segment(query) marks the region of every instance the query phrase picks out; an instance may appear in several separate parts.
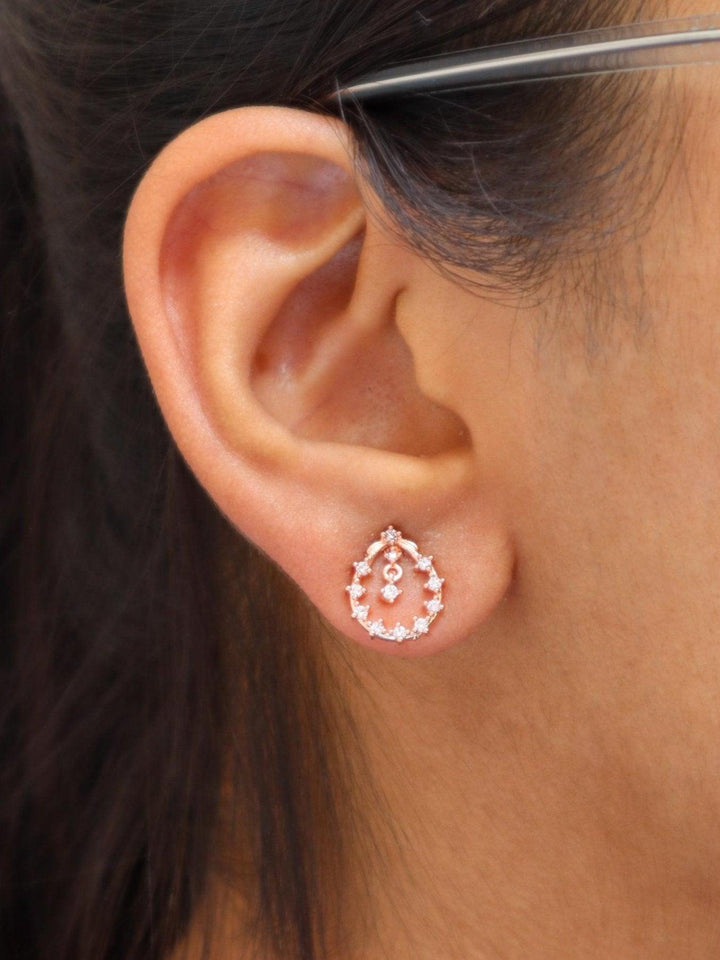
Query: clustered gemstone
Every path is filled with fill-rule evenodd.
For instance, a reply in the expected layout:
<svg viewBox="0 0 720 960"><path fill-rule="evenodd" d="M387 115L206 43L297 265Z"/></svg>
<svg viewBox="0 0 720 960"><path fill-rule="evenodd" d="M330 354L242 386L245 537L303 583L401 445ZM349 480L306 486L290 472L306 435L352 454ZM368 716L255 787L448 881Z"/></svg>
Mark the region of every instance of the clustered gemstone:
<svg viewBox="0 0 720 960"><path fill-rule="evenodd" d="M426 589L430 590L436 593L440 591L444 582L444 579L437 576L437 574L433 573L425 585Z"/></svg>
<svg viewBox="0 0 720 960"><path fill-rule="evenodd" d="M402 592L393 582L383 587L381 591L382 597L388 602L392 603Z"/></svg>

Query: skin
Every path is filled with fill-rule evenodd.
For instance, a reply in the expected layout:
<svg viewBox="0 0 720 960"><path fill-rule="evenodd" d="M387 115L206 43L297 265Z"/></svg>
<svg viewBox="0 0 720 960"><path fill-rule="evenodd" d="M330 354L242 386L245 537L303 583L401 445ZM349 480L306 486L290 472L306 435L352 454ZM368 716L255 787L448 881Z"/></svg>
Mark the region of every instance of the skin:
<svg viewBox="0 0 720 960"><path fill-rule="evenodd" d="M338 122L280 108L245 108L208 118L170 144L148 172L128 213L124 260L128 304L159 403L189 465L232 522L292 576L323 618L317 633L354 719L380 805L371 821L378 848L363 865L368 888L351 924L355 940L337 947L337 960L502 960L611 957L617 960L710 960L720 947L720 706L720 430L720 286L719 273L720 73L714 67L689 67L655 79L651 97L669 126L660 132L645 199L654 197L644 232L620 231L599 258L567 261L549 274L539 297L485 295L441 275L393 234L374 196L352 171L347 130ZM418 541L446 579L446 608L426 639L399 646L372 639L348 616L349 565L390 521ZM232 957L233 918L216 935L215 957ZM686 111L682 147L663 102ZM602 335L588 343L589 317L602 318ZM200 956L193 936L181 956Z"/></svg>

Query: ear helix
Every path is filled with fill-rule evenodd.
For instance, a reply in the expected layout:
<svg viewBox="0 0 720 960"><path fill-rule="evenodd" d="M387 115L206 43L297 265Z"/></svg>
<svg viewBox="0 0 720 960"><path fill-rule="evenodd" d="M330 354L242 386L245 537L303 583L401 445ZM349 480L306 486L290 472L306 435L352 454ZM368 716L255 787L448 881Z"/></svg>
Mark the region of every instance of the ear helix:
<svg viewBox="0 0 720 960"><path fill-rule="evenodd" d="M397 643L414 640L428 634L438 615L444 610L443 597L444 579L439 576L433 563L433 557L423 555L416 542L404 537L402 533L391 525L380 534L380 538L370 544L363 559L354 563L354 574L351 584L345 588L349 595L351 615L372 637ZM413 617L411 628L398 621L391 629L386 626L383 618L373 618L372 613L375 601L389 605L394 604L405 591L397 585L404 577L404 570L400 563L405 554L413 563L420 580L424 580L423 589L433 595L424 601L421 613ZM382 552L386 562L381 573L385 584L371 595L369 579L373 574L373 566ZM419 604L420 594L417 588L413 592L415 602Z"/></svg>

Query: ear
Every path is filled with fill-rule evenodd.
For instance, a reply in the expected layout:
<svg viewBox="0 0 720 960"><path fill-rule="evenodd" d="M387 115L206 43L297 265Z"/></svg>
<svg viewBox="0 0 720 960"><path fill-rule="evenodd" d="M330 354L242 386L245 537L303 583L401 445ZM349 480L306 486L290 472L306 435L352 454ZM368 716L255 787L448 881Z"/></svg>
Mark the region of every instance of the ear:
<svg viewBox="0 0 720 960"><path fill-rule="evenodd" d="M246 107L215 115L186 130L157 157L133 197L125 228L124 271L128 305L142 353L163 414L184 458L232 524L290 574L330 624L346 635L381 651L411 656L432 653L468 636L493 610L508 586L512 562L505 523L483 488L482 474L462 417L433 399L432 346L422 334L423 316L413 316L416 344L401 333L397 315L404 296L434 273L416 271L417 257L387 226L375 197L354 173L351 142L344 124L326 117L278 107ZM396 565L405 572L402 596L391 605L377 593L387 560L379 555L371 578L357 576L372 614L353 618L348 586L368 547L391 523L434 560L443 584L442 612L426 610L433 593L408 551ZM362 623L373 618L413 628L417 616L422 630L416 638L381 639ZM417 383L413 351L423 352L423 390Z"/></svg>

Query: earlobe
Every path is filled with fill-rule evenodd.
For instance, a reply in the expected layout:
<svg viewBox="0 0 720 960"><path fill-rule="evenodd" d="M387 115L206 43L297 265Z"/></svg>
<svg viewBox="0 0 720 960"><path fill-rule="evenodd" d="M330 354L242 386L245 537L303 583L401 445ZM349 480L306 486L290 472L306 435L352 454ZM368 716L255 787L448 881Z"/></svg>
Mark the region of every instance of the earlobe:
<svg viewBox="0 0 720 960"><path fill-rule="evenodd" d="M157 398L180 449L205 488L241 532L279 562L337 629L376 648L408 655L427 654L461 639L489 614L505 591L512 563L505 529L489 502L482 503L468 431L457 413L439 405L417 386L412 350L396 323L397 306L412 281L412 254L372 216L354 172L346 129L335 120L282 108L243 108L206 119L181 135L158 157L135 195L125 228L124 265L129 309ZM453 545L466 538L462 517L474 510L471 526L486 530L480 549L486 585L463 611L446 596L442 615L431 631L386 638L363 628L348 601L349 572L372 538L394 521L408 538L448 556L444 565L450 599L469 577L460 555L451 560Z"/></svg>

